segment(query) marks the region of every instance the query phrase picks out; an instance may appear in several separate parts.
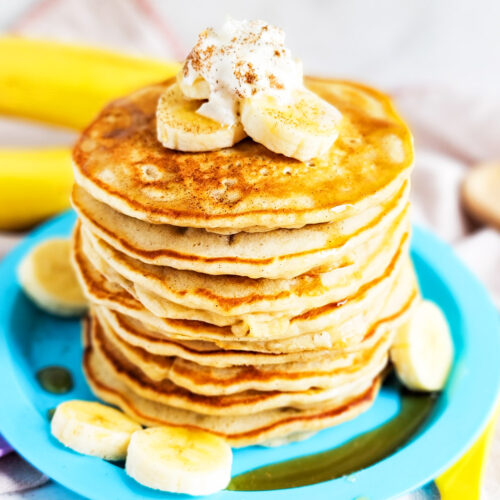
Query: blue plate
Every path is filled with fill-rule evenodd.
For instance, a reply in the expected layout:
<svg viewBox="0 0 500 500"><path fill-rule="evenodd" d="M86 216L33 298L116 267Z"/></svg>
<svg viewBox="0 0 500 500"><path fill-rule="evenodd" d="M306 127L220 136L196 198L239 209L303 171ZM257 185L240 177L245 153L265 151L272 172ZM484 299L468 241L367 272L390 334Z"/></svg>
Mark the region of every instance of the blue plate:
<svg viewBox="0 0 500 500"><path fill-rule="evenodd" d="M365 496L373 500L390 498L416 488L435 477L458 458L477 437L491 414L500 384L500 364L497 358L500 351L500 326L499 317L482 286L457 259L449 247L422 229L415 228L412 242L412 256L424 296L438 303L445 313L452 330L456 353L454 366L447 388L439 397L429 418L410 442L387 458L367 468L345 477L301 488L251 493L224 491L210 498L236 500L252 498L265 499L352 499ZM78 321L60 319L43 313L28 300L17 283L16 268L21 258L32 246L49 237L68 235L75 220L74 213L67 213L38 228L15 250L0 263L0 430L11 444L31 463L51 478L77 493L92 499L178 498L143 487L127 477L122 468L97 458L80 455L65 448L50 436L47 411L66 399L94 399L85 381L80 367L81 357L80 325ZM354 420L321 432L306 441L272 449L253 447L234 451L233 475L259 466L333 448L393 418L400 409L400 395L393 385L385 385L371 410ZM34 377L39 368L53 364L67 366L74 375L75 385L71 392L62 396L53 395L42 390Z"/></svg>

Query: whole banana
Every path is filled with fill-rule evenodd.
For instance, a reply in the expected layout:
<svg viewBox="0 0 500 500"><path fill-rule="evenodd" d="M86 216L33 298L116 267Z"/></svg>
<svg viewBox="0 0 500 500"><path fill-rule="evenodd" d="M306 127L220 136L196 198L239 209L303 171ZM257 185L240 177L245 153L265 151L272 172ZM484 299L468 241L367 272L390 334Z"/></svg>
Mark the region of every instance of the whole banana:
<svg viewBox="0 0 500 500"><path fill-rule="evenodd" d="M179 64L134 57L99 49L69 45L53 42L27 39L15 37L0 37L0 113L33 119L77 129L83 129L96 114L109 101L147 84L167 79L176 74L179 69Z"/></svg>
<svg viewBox="0 0 500 500"><path fill-rule="evenodd" d="M0 230L18 230L27 228L48 217L69 207L69 195L73 181L70 150L66 147L41 150L0 150Z"/></svg>

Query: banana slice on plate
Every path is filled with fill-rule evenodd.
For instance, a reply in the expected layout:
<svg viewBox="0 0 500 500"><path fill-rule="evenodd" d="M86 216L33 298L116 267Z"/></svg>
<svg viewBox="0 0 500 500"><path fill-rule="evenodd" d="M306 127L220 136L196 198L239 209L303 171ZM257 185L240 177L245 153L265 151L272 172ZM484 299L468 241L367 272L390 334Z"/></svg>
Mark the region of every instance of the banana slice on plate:
<svg viewBox="0 0 500 500"><path fill-rule="evenodd" d="M186 98L191 99L195 99L202 100L210 98L210 89L208 83L202 78L198 77L191 83L187 82L184 77L182 69L177 75L177 83L182 93Z"/></svg>
<svg viewBox="0 0 500 500"><path fill-rule="evenodd" d="M454 350L449 327L441 310L432 302L423 300L417 307L412 316L411 320L401 327L398 332L390 354L398 377L406 387L413 390L422 391L438 391L444 388L452 363Z"/></svg>
<svg viewBox="0 0 500 500"><path fill-rule="evenodd" d="M70 241L62 238L47 240L32 249L22 261L18 270L18 279L26 294L42 309L53 314L64 316L75 316L82 315L87 309L87 301L82 291L70 261Z"/></svg>
<svg viewBox="0 0 500 500"><path fill-rule="evenodd" d="M166 148L189 152L209 151L233 146L246 136L242 124L238 121L231 125L223 125L196 112L203 103L202 101L189 99L184 96L178 84L175 83L165 90L159 100L157 110L157 131L158 139Z"/></svg>
<svg viewBox="0 0 500 500"><path fill-rule="evenodd" d="M327 153L337 138L339 131L339 125L342 117L339 111L334 107L314 93L306 89L299 89L292 92L291 99L281 103L273 96L264 94L243 99L241 103L241 119L245 131L251 138L277 153L303 161L322 156Z"/></svg>
<svg viewBox="0 0 500 500"><path fill-rule="evenodd" d="M167 426L145 429L134 433L130 442L125 467L127 474L143 485L159 490L192 495L206 495L214 493L226 487L230 480L231 475L232 455L231 448L223 438L204 431L193 429Z"/></svg>
<svg viewBox="0 0 500 500"><path fill-rule="evenodd" d="M80 453L99 457L108 460L123 460L126 456L129 443L133 433L141 429L140 425L118 410L96 402L74 400L60 403L56 409L51 422L51 433L64 445Z"/></svg>

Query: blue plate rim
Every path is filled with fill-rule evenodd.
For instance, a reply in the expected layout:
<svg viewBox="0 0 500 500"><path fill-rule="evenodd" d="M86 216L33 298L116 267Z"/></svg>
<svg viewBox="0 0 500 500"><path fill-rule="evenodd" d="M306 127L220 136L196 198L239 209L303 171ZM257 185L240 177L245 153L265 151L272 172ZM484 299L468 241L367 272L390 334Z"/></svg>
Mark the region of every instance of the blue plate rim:
<svg viewBox="0 0 500 500"><path fill-rule="evenodd" d="M475 404L471 405L465 394L456 387L454 398L435 422L416 437L410 444L378 463L355 473L355 480L341 478L305 487L283 490L256 492L260 498L285 498L306 499L312 494L324 499L332 493L352 495L344 498L355 497L354 491L368 491L371 499L393 498L420 486L436 477L459 458L477 438L492 414L500 387L500 366L486 356L494 348L500 348L500 317L483 286L459 260L448 245L426 230L415 226L413 231L412 250L428 264L446 286L461 309L466 332L486 330L490 342L470 342L465 351L466 360L486 354L481 369L489 375L488 384L475 394ZM78 455L45 439L37 439L38 433L47 433L47 420L33 408L25 395L15 391L19 388L6 340L6 322L9 303L9 297L0 309L0 390L4 401L9 404L9 412L0 412L0 431L24 458L48 476L76 493L91 498L138 498L123 479L124 472L116 466L95 458ZM41 239L50 228L66 221L73 220L73 212L66 212L37 228L0 262L0 296L4 296L10 282L5 276L15 279L15 268L19 259L32 244ZM249 492L224 491L210 497L239 500L250 496ZM144 498L177 498L177 496L144 489ZM406 470L406 474L392 474L389 481L379 481L390 470ZM101 492L107 496L95 497L95 480L100 482ZM460 420L460 433L450 437L450 424L453 429ZM478 372L465 376L469 387L473 384ZM18 418L23 418L23 424L30 423L28 427L16 425ZM71 470L71 464L80 463L79 471ZM370 491L370 485L376 485L376 491ZM33 442L43 443L38 448ZM92 477L93 481L86 480L85 476ZM53 446L47 450L47 442ZM84 468L89 474L81 474Z"/></svg>

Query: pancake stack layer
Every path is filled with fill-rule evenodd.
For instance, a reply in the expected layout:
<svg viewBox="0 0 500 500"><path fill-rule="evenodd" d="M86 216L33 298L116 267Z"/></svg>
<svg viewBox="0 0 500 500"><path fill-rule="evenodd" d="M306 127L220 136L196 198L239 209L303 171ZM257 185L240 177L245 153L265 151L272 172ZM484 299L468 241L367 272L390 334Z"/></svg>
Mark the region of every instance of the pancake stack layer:
<svg viewBox="0 0 500 500"><path fill-rule="evenodd" d="M169 424L202 428L225 436L232 446L283 443L350 419L367 409L377 395L395 331L408 318L419 294L408 252L410 229L408 215L409 177L413 156L411 136L386 97L366 87L339 81L306 79L308 87L339 109L343 116L341 132L328 157L304 163L273 153L249 139L227 149L203 153L182 153L164 148L156 139L155 109L159 97L170 82L148 87L107 106L83 134L74 150L75 185L72 200L79 217L73 236L73 262L92 309L85 330L84 371L97 396L116 405L146 425Z"/></svg>

